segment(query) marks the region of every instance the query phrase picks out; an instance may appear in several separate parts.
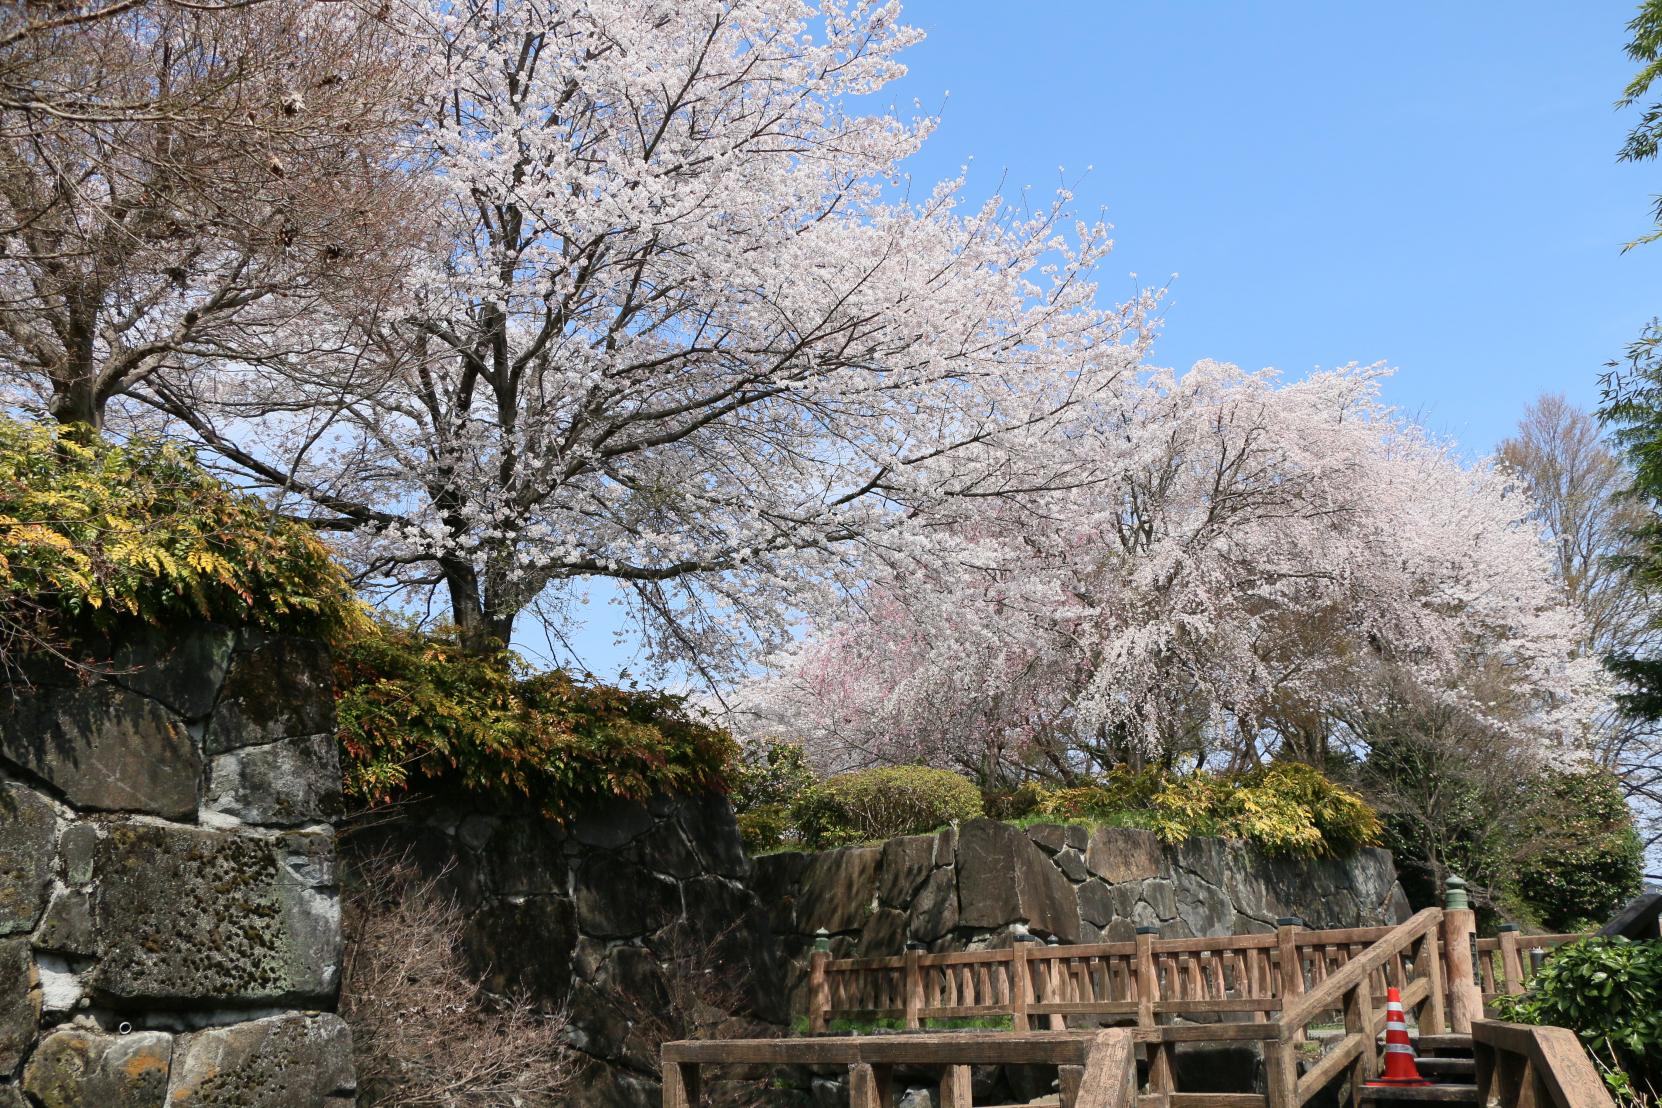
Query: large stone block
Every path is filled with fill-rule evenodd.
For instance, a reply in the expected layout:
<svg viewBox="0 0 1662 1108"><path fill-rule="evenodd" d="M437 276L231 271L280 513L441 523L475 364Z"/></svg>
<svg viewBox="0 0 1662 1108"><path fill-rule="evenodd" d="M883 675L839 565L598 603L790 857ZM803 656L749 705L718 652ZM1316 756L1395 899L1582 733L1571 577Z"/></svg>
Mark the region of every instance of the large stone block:
<svg viewBox="0 0 1662 1108"><path fill-rule="evenodd" d="M325 821L339 814L342 798L342 782L337 741L333 734L318 734L229 751L212 757L203 807L253 824L286 826Z"/></svg>
<svg viewBox="0 0 1662 1108"><path fill-rule="evenodd" d="M490 990L501 995L524 991L535 1000L556 1007L565 1003L574 980L573 958L578 939L575 909L569 899L547 896L495 901L478 911L469 922L462 942L471 964Z"/></svg>
<svg viewBox="0 0 1662 1108"><path fill-rule="evenodd" d="M960 907L959 926L995 929L1022 920L1035 929L1070 943L1079 940L1079 908L1070 882L1051 863L1050 858L1020 830L991 819L977 819L960 824L957 855L957 879Z"/></svg>
<svg viewBox="0 0 1662 1108"><path fill-rule="evenodd" d="M24 1089L45 1108L163 1108L166 1098L174 1036L161 1032L137 1032L117 1037L89 1028L71 1027L48 1034L31 1058L24 1072Z"/></svg>
<svg viewBox="0 0 1662 1108"><path fill-rule="evenodd" d="M76 808L137 812L172 818L190 818L196 811L201 758L182 721L156 701L110 684L101 683L83 687L38 688L0 707L0 756L52 785Z"/></svg>
<svg viewBox="0 0 1662 1108"><path fill-rule="evenodd" d="M872 846L859 846L826 851L809 856L801 875L797 891L795 912L797 927L807 933L822 928L832 932L852 931L863 927L874 906L878 870L883 848Z"/></svg>
<svg viewBox="0 0 1662 1108"><path fill-rule="evenodd" d="M17 1067L28 1051L38 1032L41 1007L41 998L35 968L28 941L19 939L0 941L0 1074L9 1073Z"/></svg>
<svg viewBox="0 0 1662 1108"><path fill-rule="evenodd" d="M892 907L906 907L933 867L936 841L933 835L915 835L891 839L883 845L880 867L879 894L880 903Z"/></svg>
<svg viewBox="0 0 1662 1108"><path fill-rule="evenodd" d="M1169 870L1158 838L1153 832L1127 828L1099 827L1092 831L1086 854L1087 867L1093 873L1112 883L1143 880L1165 875Z"/></svg>
<svg viewBox="0 0 1662 1108"><path fill-rule="evenodd" d="M230 627L205 623L187 627L154 628L147 625L129 630L112 651L111 666L117 684L159 701L190 721L204 717L212 710L230 661L236 635Z"/></svg>
<svg viewBox="0 0 1662 1108"><path fill-rule="evenodd" d="M0 936L31 930L38 920L45 905L53 871L56 816L51 805L37 793L17 783L0 780Z"/></svg>
<svg viewBox="0 0 1662 1108"><path fill-rule="evenodd" d="M335 732L332 666L327 646L314 640L285 637L273 637L255 640L233 656L207 731L207 748L210 755L287 738Z"/></svg>
<svg viewBox="0 0 1662 1108"><path fill-rule="evenodd" d="M344 1021L332 1014L293 1014L251 1021L183 1036L174 1053L167 1105L173 1108L349 1108L356 1096L350 1032Z"/></svg>
<svg viewBox="0 0 1662 1108"><path fill-rule="evenodd" d="M933 942L947 935L959 924L959 909L956 871L952 866L934 870L925 881L912 903L908 925L911 939L927 943Z"/></svg>
<svg viewBox="0 0 1662 1108"><path fill-rule="evenodd" d="M587 858L578 870L576 885L576 904L579 926L584 934L604 938L624 938L651 934L672 922L682 909L679 885L637 866L601 855Z"/></svg>
<svg viewBox="0 0 1662 1108"><path fill-rule="evenodd" d="M97 845L93 910L103 947L98 965L88 974L91 990L104 1002L122 1006L142 1003L238 1005L330 999L337 985L341 942L331 833L294 833L280 836L127 823L110 828Z"/></svg>

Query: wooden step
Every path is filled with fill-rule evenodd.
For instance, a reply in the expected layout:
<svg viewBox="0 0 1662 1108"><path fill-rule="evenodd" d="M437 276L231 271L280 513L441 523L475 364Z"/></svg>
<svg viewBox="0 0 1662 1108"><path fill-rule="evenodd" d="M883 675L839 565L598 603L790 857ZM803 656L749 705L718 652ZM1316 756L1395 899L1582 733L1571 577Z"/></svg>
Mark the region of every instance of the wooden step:
<svg viewBox="0 0 1662 1108"><path fill-rule="evenodd" d="M1476 1085L1435 1084L1424 1086L1362 1086L1361 1097L1364 1101L1457 1103L1474 1104L1479 1103Z"/></svg>
<svg viewBox="0 0 1662 1108"><path fill-rule="evenodd" d="M1425 1074L1475 1076L1475 1060L1469 1057L1450 1057L1422 1056L1417 1059L1418 1068Z"/></svg>
<svg viewBox="0 0 1662 1108"><path fill-rule="evenodd" d="M1469 1054L1472 1049L1472 1040L1470 1034L1423 1034L1414 1039L1417 1051L1421 1053L1436 1052L1465 1052Z"/></svg>

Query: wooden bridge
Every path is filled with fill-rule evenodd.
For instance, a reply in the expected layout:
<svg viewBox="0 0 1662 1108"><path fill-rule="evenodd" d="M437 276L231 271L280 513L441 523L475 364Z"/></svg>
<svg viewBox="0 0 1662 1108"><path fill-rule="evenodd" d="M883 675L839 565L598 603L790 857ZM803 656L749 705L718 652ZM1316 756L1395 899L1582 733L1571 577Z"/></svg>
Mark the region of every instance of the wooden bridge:
<svg viewBox="0 0 1662 1108"><path fill-rule="evenodd" d="M1428 909L1395 927L1310 931L1287 919L1271 934L1169 940L1143 928L1132 942L1059 946L1017 941L1007 949L834 960L823 942L811 957L808 986L810 1038L675 1042L663 1046L664 1108L697 1106L700 1067L715 1064L847 1065L852 1108L888 1108L890 1075L896 1066L939 1068L939 1108L971 1108L970 1066L996 1064L1056 1066L1059 1078L1052 1108L1300 1108L1341 1079L1351 1108L1365 1100L1437 1101L1518 1108L1612 1108L1602 1081L1571 1031L1497 1023L1484 1018L1484 1002L1500 992L1520 992L1553 949L1582 935L1523 935L1513 929L1480 941L1462 887L1453 887L1446 909ZM1257 1042L1263 1053L1266 1092L1186 1092L1176 1087L1175 1047L1182 1042ZM1429 1087L1380 1089L1365 1084L1378 1076L1387 987L1397 987L1416 1028ZM832 1022L898 1021L907 1031L873 1035L826 1035ZM931 1031L930 1022L1009 1019L1012 1030Z"/></svg>

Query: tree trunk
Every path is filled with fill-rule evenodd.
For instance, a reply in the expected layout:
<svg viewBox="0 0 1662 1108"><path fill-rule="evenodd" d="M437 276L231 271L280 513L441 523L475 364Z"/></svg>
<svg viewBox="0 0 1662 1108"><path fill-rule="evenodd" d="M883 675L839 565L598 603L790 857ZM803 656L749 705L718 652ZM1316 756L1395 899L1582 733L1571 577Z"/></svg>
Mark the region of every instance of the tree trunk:
<svg viewBox="0 0 1662 1108"><path fill-rule="evenodd" d="M452 614L457 630L458 640L463 649L472 654L489 654L503 649L510 643L517 612L505 613L493 610L484 594L478 571L471 565L460 560L447 558L439 560L449 594Z"/></svg>
<svg viewBox="0 0 1662 1108"><path fill-rule="evenodd" d="M86 426L96 433L102 430L105 404L98 394L96 376L79 374L71 378L54 380L53 393L48 406L50 414L63 426Z"/></svg>

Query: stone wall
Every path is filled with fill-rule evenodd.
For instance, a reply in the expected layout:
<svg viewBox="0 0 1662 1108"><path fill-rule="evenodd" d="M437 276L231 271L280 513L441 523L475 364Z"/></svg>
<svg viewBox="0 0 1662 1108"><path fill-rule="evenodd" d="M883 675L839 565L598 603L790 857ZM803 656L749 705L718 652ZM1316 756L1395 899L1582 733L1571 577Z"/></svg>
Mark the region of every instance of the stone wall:
<svg viewBox="0 0 1662 1108"><path fill-rule="evenodd" d="M1272 931L1278 917L1299 916L1311 927L1369 926L1406 919L1410 913L1387 850L1365 849L1345 859L1310 860L1276 859L1242 842L1202 837L1169 846L1147 831L1044 825L1023 829L980 818L938 833L810 854L787 852L758 858L756 889L791 965L789 973L793 1015L805 1012L801 994L804 960L817 928L831 932L834 957L900 954L910 940L925 943L932 952L1008 946L1013 923L1025 922L1036 935L1065 943L1131 940L1138 926L1155 926L1168 938Z"/></svg>
<svg viewBox="0 0 1662 1108"><path fill-rule="evenodd" d="M562 827L539 814L468 799L432 799L404 808L397 818L342 831L343 855L348 874L357 860L390 853L441 879L470 916L464 941L475 965L494 992L524 992L546 1009L568 1013L570 1041L586 1062L567 1103L585 1108L657 1108L661 1101L656 1059L662 1037L686 1037L685 1019L695 1015L705 1031L737 1035L780 1034L784 1016L776 950L751 887L754 866L742 849L732 811L723 798L659 797L644 805L620 801L596 804Z"/></svg>
<svg viewBox="0 0 1662 1108"><path fill-rule="evenodd" d="M340 799L329 657L318 643L199 625L167 636L144 631L113 645L112 675L85 683L65 673L35 673L0 699L0 1107L44 1106L309 1108L353 1103L354 1082L349 1033L335 1014L341 943L332 827Z"/></svg>

